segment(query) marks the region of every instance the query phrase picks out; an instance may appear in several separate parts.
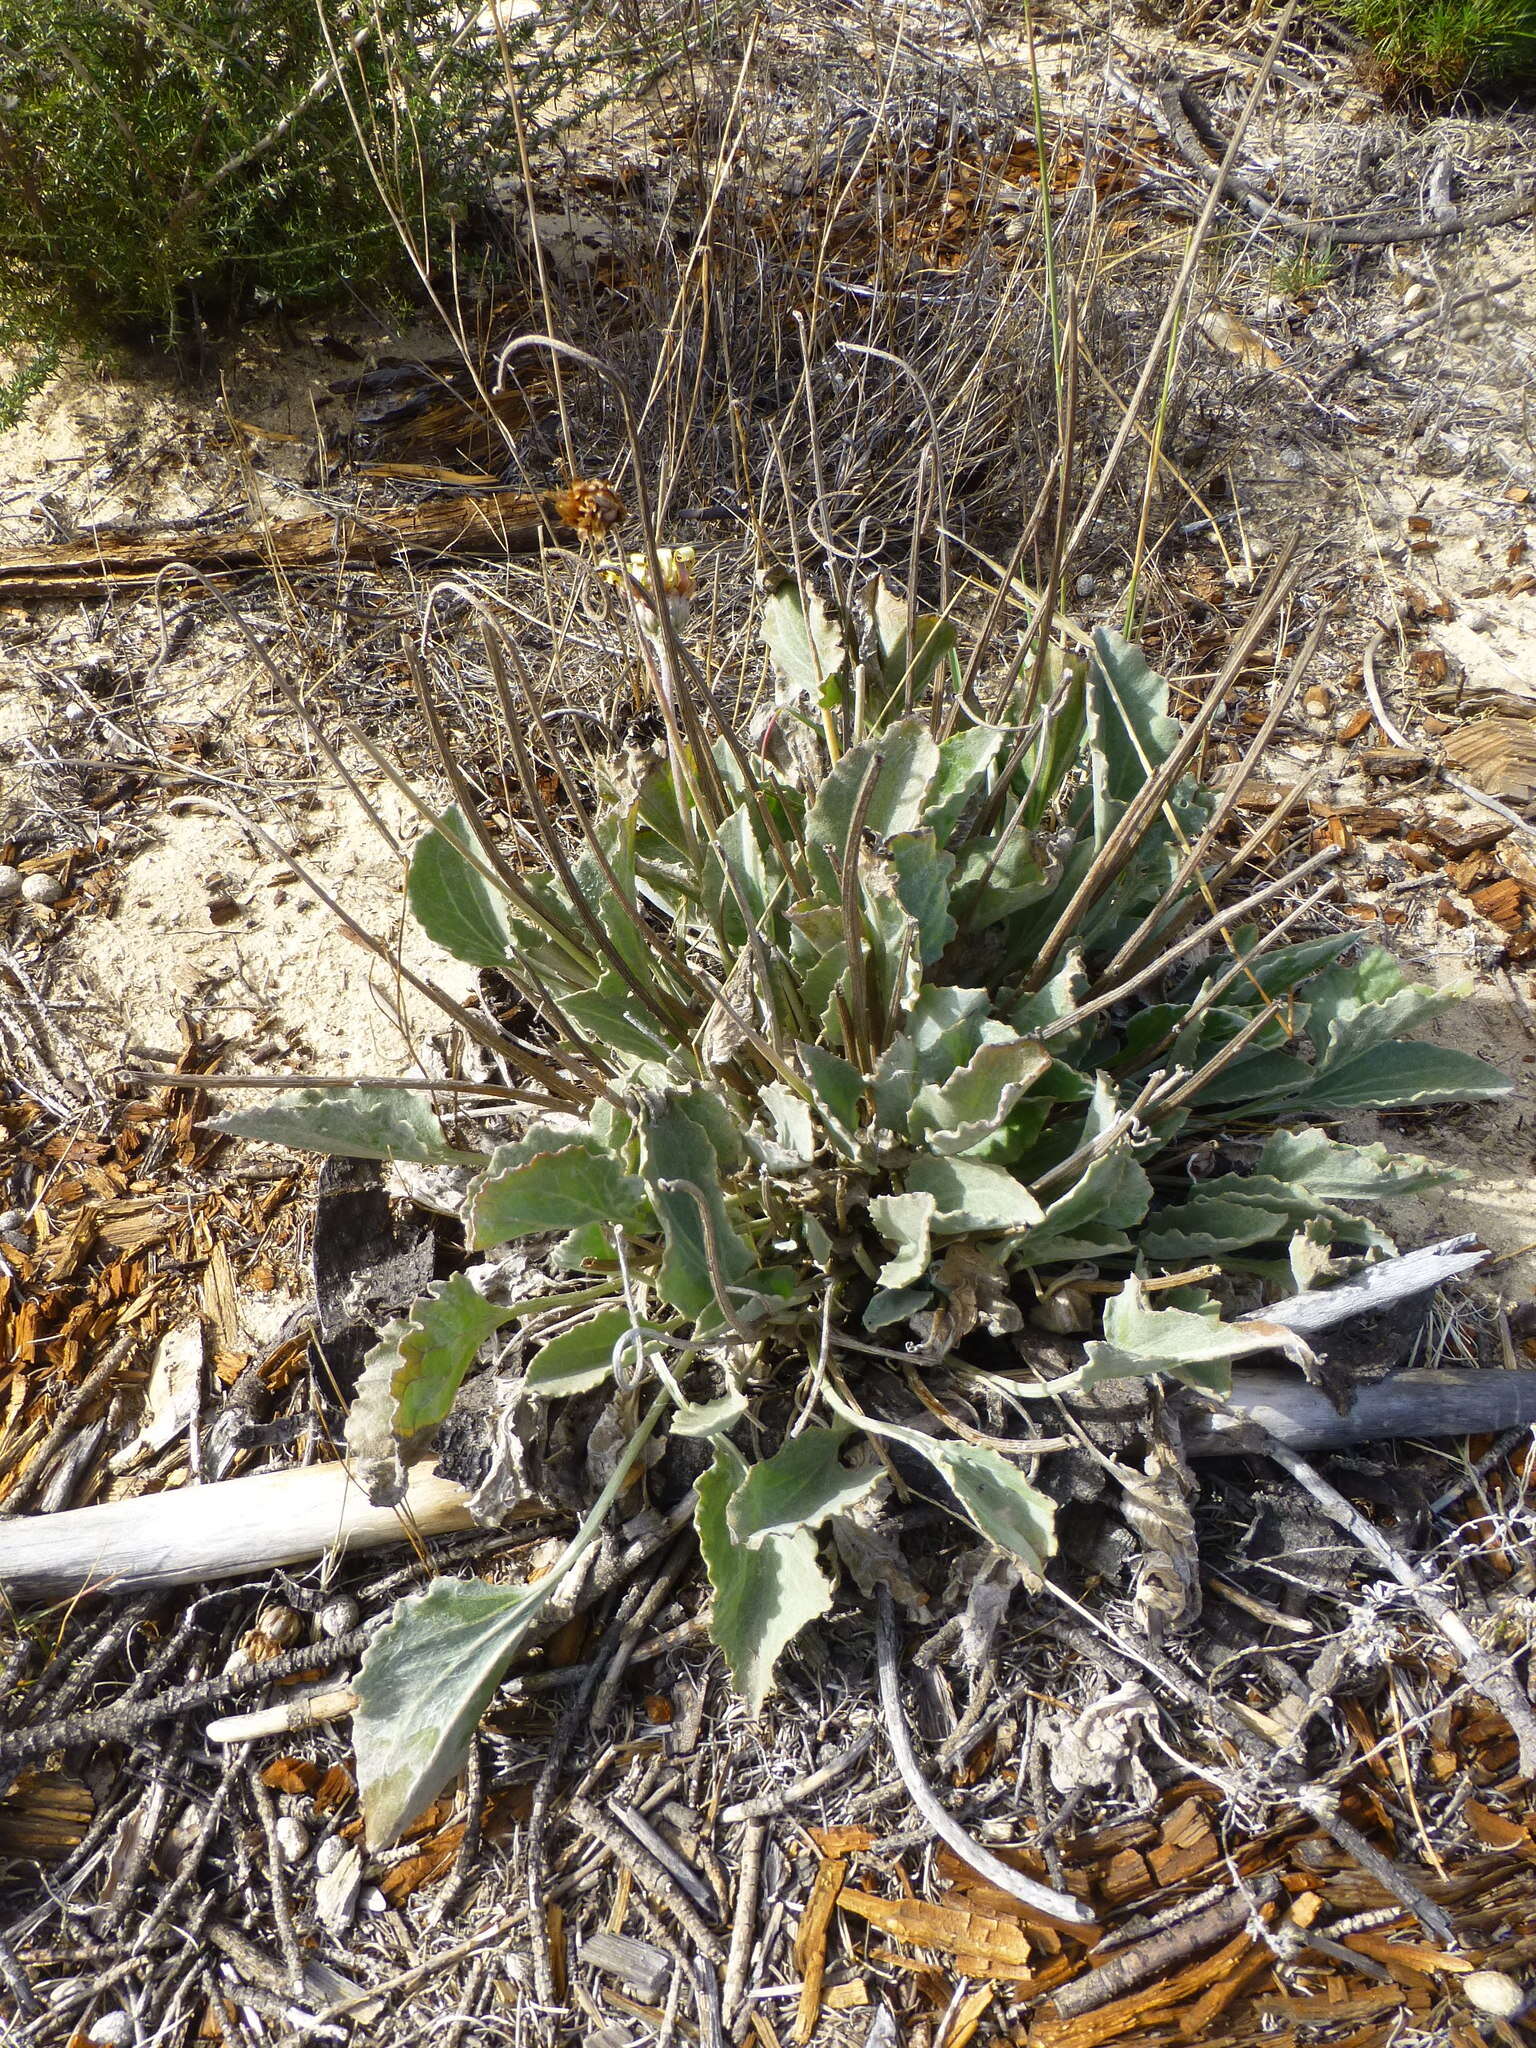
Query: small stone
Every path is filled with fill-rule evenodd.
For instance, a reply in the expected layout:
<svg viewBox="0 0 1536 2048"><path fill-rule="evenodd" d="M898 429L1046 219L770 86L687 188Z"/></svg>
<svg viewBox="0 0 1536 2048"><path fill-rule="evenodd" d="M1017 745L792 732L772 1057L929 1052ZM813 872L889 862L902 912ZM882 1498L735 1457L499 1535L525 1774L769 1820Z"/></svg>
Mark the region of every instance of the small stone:
<svg viewBox="0 0 1536 2048"><path fill-rule="evenodd" d="M51 906L61 900L65 893L64 887L55 876L44 873L34 873L25 877L21 884L21 896L29 903L41 906Z"/></svg>
<svg viewBox="0 0 1536 2048"><path fill-rule="evenodd" d="M86 2038L93 2048L122 2048L134 2039L134 2028L131 2016L120 2010L100 2015L90 2026Z"/></svg>
<svg viewBox="0 0 1536 2048"><path fill-rule="evenodd" d="M1491 631L1494 623L1490 613L1476 608L1466 608L1459 613L1460 622L1466 629L1475 633L1485 633Z"/></svg>
<svg viewBox="0 0 1536 2048"><path fill-rule="evenodd" d="M332 1639L345 1635L357 1627L360 1617L359 1603L350 1595L342 1594L333 1597L320 1608L315 1619L321 1634Z"/></svg>
<svg viewBox="0 0 1536 2048"><path fill-rule="evenodd" d="M347 1844L338 1835L327 1835L321 1842L316 1853L316 1867L321 1876L327 1876L341 1863L347 1852Z"/></svg>
<svg viewBox="0 0 1536 2048"><path fill-rule="evenodd" d="M20 895L23 884L23 879L18 868L8 864L0 864L0 902Z"/></svg>
<svg viewBox="0 0 1536 2048"><path fill-rule="evenodd" d="M390 1910L389 1901L381 1889L375 1885L366 1885L361 1890L358 1903L363 1912L373 1915L380 1915Z"/></svg>
<svg viewBox="0 0 1536 2048"><path fill-rule="evenodd" d="M1085 571L1078 576L1074 585L1076 596L1085 599L1092 598L1096 593L1098 586L1098 578L1091 572Z"/></svg>
<svg viewBox="0 0 1536 2048"><path fill-rule="evenodd" d="M1502 1971L1483 1970L1470 1973L1459 1980L1461 1989L1469 2004L1482 2013L1502 2019L1513 2019L1526 2005L1526 1994L1519 1982Z"/></svg>
<svg viewBox="0 0 1536 2048"><path fill-rule="evenodd" d="M274 1838L284 1863L291 1867L301 1863L308 1854L310 1846L310 1835L303 1823L293 1816L285 1815L278 1818L274 1827Z"/></svg>

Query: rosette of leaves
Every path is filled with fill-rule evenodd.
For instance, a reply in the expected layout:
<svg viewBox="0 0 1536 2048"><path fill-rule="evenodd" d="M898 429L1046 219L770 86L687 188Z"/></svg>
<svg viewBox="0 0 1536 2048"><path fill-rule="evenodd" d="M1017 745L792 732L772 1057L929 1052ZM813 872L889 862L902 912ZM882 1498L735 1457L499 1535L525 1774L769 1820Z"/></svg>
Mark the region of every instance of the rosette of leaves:
<svg viewBox="0 0 1536 2048"><path fill-rule="evenodd" d="M1136 647L1102 629L1084 657L1025 652L992 681L990 708L948 622L914 617L881 586L854 618L784 584L763 608L774 702L749 739L723 722L678 636L675 607L640 614L661 739L614 758L571 760L491 628L486 652L545 866L514 869L480 822L444 748L458 802L436 817L410 865L410 909L439 945L512 983L542 1031L500 1043L533 1106L521 1132L481 1156L452 1144L421 1098L368 1090L298 1097L221 1119L223 1129L334 1150L474 1167L463 1211L471 1254L540 1238L548 1284L531 1300L498 1304L473 1272L443 1284L383 1338L366 1374L354 1447L377 1456L441 1420L486 1337L511 1321L528 1334L525 1395L548 1403L606 1388L627 1436L602 1509L661 1422L712 1447L695 1512L719 1642L740 1692L756 1707L783 1648L834 1596L818 1547L825 1528L885 1481L860 1439L894 1440L930 1466L958 1512L1030 1576L1053 1551L1052 1505L1005 1452L885 1414L862 1391L880 1357L930 1375L979 1329L1008 1333L1067 1276L1090 1282L1107 1304L1071 1383L1169 1373L1219 1398L1235 1357L1284 1341L1273 1327L1231 1314L1230 1277L1273 1299L1392 1249L1361 1207L1442 1179L1425 1161L1334 1141L1314 1124L1348 1111L1489 1097L1509 1085L1481 1060L1404 1037L1460 993L1418 987L1380 950L1348 961L1349 936L1288 937L1316 895L1267 928L1264 907L1329 857L1222 909L1245 850L1229 844L1237 784L1218 800L1190 771L1225 682L1186 726ZM401 1606L364 1661L355 1731L370 1838L387 1841L458 1766L478 1715L597 1521L590 1517L559 1569L528 1589L443 1580ZM550 816L529 747L556 765L566 816ZM777 1445L740 1425L771 1411L789 1419Z"/></svg>

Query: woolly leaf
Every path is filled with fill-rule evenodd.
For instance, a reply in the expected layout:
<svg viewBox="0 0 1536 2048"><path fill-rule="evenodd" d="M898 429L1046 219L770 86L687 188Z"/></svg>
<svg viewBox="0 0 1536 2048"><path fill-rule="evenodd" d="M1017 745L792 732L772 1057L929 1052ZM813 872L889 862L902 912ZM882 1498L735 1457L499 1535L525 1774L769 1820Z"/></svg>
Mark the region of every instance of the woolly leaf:
<svg viewBox="0 0 1536 2048"><path fill-rule="evenodd" d="M814 799L806 822L809 842L825 850L835 869L841 869L861 788L870 769L874 770L873 786L863 816L863 830L882 838L919 829L923 806L938 767L938 749L924 721L915 718L900 720L875 737L850 748L825 778Z"/></svg>
<svg viewBox="0 0 1536 2048"><path fill-rule="evenodd" d="M509 1663L550 1596L548 1580L517 1588L490 1586L481 1581L439 1578L420 1594L402 1601L367 1649L356 1682L358 1702L351 1727L368 1848L386 1848L463 1767L471 1738Z"/></svg>
<svg viewBox="0 0 1536 2048"><path fill-rule="evenodd" d="M930 1153L917 1157L907 1172L907 1190L930 1194L937 1205L932 1225L935 1236L955 1236L973 1232L1021 1232L1043 1221L1043 1211L1037 1198L1005 1168L978 1161L942 1158Z"/></svg>
<svg viewBox="0 0 1536 2048"><path fill-rule="evenodd" d="M1336 1142L1321 1130L1275 1131L1267 1138L1255 1170L1330 1200L1369 1201L1410 1194L1465 1178L1456 1169L1439 1166L1415 1154L1391 1154L1382 1143L1358 1146Z"/></svg>
<svg viewBox="0 0 1536 2048"><path fill-rule="evenodd" d="M484 1171L470 1185L465 1208L468 1241L472 1249L485 1249L525 1235L574 1230L590 1223L633 1230L647 1220L644 1185L592 1137L555 1133L549 1147L529 1153L528 1142L494 1149Z"/></svg>
<svg viewBox="0 0 1536 2048"><path fill-rule="evenodd" d="M412 914L427 936L456 958L478 967L506 968L514 951L504 895L490 884L459 848L474 845L474 838L462 813L454 806L444 814L441 827L432 831L417 845L410 863L407 892Z"/></svg>
<svg viewBox="0 0 1536 2048"><path fill-rule="evenodd" d="M1052 1056L1037 1042L1021 1039L983 1044L942 1086L930 1084L919 1090L908 1121L913 1139L926 1142L932 1151L945 1156L962 1154L996 1131L1017 1102L1052 1065Z"/></svg>
<svg viewBox="0 0 1536 2048"><path fill-rule="evenodd" d="M882 1289L903 1290L925 1275L932 1258L931 1229L936 1207L934 1195L916 1191L873 1198L869 1204L870 1219L886 1242L895 1248L895 1254L880 1271L879 1284Z"/></svg>
<svg viewBox="0 0 1536 2048"><path fill-rule="evenodd" d="M778 679L776 697L780 705L819 707L826 701L825 690L847 663L848 652L842 631L815 590L806 597L792 580L783 581L764 601L760 631Z"/></svg>
<svg viewBox="0 0 1536 2048"><path fill-rule="evenodd" d="M1085 1364L1073 1378L1073 1386L1087 1388L1108 1379L1167 1373L1205 1391L1222 1395L1230 1392L1232 1359L1278 1349L1301 1366L1314 1363L1310 1348L1295 1334L1265 1320L1223 1323L1215 1313L1204 1314L1177 1307L1160 1309L1152 1307L1141 1281L1134 1274L1104 1309L1104 1341L1087 1344Z"/></svg>
<svg viewBox="0 0 1536 2048"><path fill-rule="evenodd" d="M436 1165L479 1161L477 1156L451 1147L431 1110L425 1091L358 1087L332 1092L311 1088L273 1093L256 1105L208 1118L208 1128L230 1135L336 1156L380 1161L397 1160Z"/></svg>
<svg viewBox="0 0 1536 2048"><path fill-rule="evenodd" d="M1495 1099L1512 1093L1513 1083L1492 1066L1473 1055L1451 1048L1414 1042L1381 1044L1362 1056L1339 1062L1318 1074L1314 1084L1299 1093L1308 1108L1331 1113L1354 1109L1386 1108Z"/></svg>
<svg viewBox="0 0 1536 2048"><path fill-rule="evenodd" d="M526 1392L547 1399L562 1398L594 1390L612 1375L614 1348L630 1329L633 1321L626 1306L603 1310L544 1344L531 1360L525 1380Z"/></svg>
<svg viewBox="0 0 1536 2048"><path fill-rule="evenodd" d="M663 1300L684 1314L697 1316L717 1303L710 1240L721 1282L728 1286L741 1280L754 1266L752 1250L730 1222L721 1187L717 1152L703 1118L693 1114L691 1098L669 1092L647 1099L641 1122L645 1184L665 1237L666 1248L656 1283Z"/></svg>
<svg viewBox="0 0 1536 2048"><path fill-rule="evenodd" d="M714 1463L697 1483L696 1527L714 1595L710 1632L724 1654L736 1689L755 1716L772 1686L773 1673L782 1651L804 1626L829 1610L833 1591L817 1564L815 1539L803 1529L788 1535L765 1535L759 1547L750 1550L733 1540L728 1513L733 1497L747 1480L749 1467L727 1439L716 1436Z"/></svg>
<svg viewBox="0 0 1536 2048"><path fill-rule="evenodd" d="M884 1473L878 1464L856 1471L844 1466L840 1454L849 1434L847 1429L809 1428L765 1461L752 1467L729 1500L726 1519L733 1540L751 1551L801 1530L818 1528L830 1514L848 1512L878 1484Z"/></svg>

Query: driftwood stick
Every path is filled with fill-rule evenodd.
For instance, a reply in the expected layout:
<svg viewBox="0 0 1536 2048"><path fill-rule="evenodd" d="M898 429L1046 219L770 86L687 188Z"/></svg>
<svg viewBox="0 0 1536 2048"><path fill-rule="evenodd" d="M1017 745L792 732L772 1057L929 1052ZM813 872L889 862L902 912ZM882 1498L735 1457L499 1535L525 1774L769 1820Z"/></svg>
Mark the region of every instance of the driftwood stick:
<svg viewBox="0 0 1536 2048"><path fill-rule="evenodd" d="M1326 1394L1290 1370L1253 1368L1234 1371L1232 1392L1221 1410L1184 1413L1184 1449L1191 1458L1267 1452L1274 1441L1297 1451L1323 1451L1388 1439L1493 1433L1536 1424L1536 1372L1489 1370L1409 1370L1360 1388L1346 1413L1340 1414Z"/></svg>
<svg viewBox="0 0 1536 2048"><path fill-rule="evenodd" d="M375 1508L342 1465L329 1464L262 1474L47 1515L20 1516L0 1521L0 1593L13 1602L75 1596L88 1591L139 1592L160 1587L264 1572L278 1566L307 1562L330 1551L376 1547L475 1528L463 1491L425 1463L412 1468L402 1508Z"/></svg>

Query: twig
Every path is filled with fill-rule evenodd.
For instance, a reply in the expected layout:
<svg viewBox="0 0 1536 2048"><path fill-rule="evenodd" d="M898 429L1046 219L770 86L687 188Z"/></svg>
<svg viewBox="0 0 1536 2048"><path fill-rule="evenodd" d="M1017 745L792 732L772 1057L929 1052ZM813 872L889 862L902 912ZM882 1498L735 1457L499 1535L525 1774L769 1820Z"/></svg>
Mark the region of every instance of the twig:
<svg viewBox="0 0 1536 2048"><path fill-rule="evenodd" d="M1260 1908L1276 1897L1280 1889L1278 1876L1271 1872L1260 1875L1250 1887L1242 1887L1205 1908L1147 1936L1099 1967L1083 1973L1051 1995L1057 2012L1063 2019L1072 2018L1128 1993L1155 1977L1170 1975L1200 1951L1216 1946L1243 1931Z"/></svg>
<svg viewBox="0 0 1536 2048"><path fill-rule="evenodd" d="M1263 1736L1211 1688L1198 1686L1172 1659L1148 1643L1119 1632L1111 1642L1095 1617L1048 1580L1047 1589L1091 1628L1086 1629L1059 1622L1050 1624L1051 1632L1123 1679L1135 1679L1139 1664L1188 1705L1213 1720L1246 1758L1271 1770L1280 1762L1277 1745ZM1337 1795L1321 1786L1292 1777L1276 1790L1303 1810L1442 1943L1455 1940L1449 1917L1433 1902L1411 1875L1380 1853L1339 1815Z"/></svg>
<svg viewBox="0 0 1536 2048"><path fill-rule="evenodd" d="M572 1796L565 1809L570 1819L594 1840L609 1848L621 1865L630 1868L639 1884L669 1911L702 1955L717 1963L725 1962L725 1950L680 1884L664 1864L639 1842L638 1838L583 1797Z"/></svg>
<svg viewBox="0 0 1536 2048"><path fill-rule="evenodd" d="M10 1990L19 2015L27 2020L38 2017L41 2011L25 1971L6 1941L3 1933L0 1933L0 1978Z"/></svg>
<svg viewBox="0 0 1536 2048"><path fill-rule="evenodd" d="M1271 203L1230 169L1225 175L1211 161L1204 145L1220 147L1220 138L1208 113L1191 87L1173 81L1159 89L1157 107L1169 137L1181 158L1223 198L1241 206L1259 225L1284 232L1307 246L1367 247L1442 239L1454 234L1505 224L1536 210L1536 185L1521 186L1515 193L1479 209L1448 212L1431 222L1402 215L1377 215L1354 220L1303 219Z"/></svg>
<svg viewBox="0 0 1536 2048"><path fill-rule="evenodd" d="M361 1989L322 2009L304 2028L288 2032L272 2048L301 2048L311 2037L314 2028L344 2017L362 2007L414 1989L431 1977L457 1965L512 1931L523 1918L521 1907L505 1915L456 1946L368 1988Z"/></svg>
<svg viewBox="0 0 1536 2048"><path fill-rule="evenodd" d="M765 1820L754 1820L747 1824L739 1849L739 1866L722 2004L723 2021L728 2032L732 2030L743 1999L755 1925L762 1859L767 1830Z"/></svg>
<svg viewBox="0 0 1536 2048"><path fill-rule="evenodd" d="M43 1722L0 1735L0 1764L22 1763L55 1750L96 1749L110 1743L129 1740L156 1721L173 1718L194 1709L356 1656L365 1649L378 1624L372 1622L340 1637L303 1646L260 1664L243 1664L230 1673L184 1685L146 1700L116 1703L104 1709Z"/></svg>
<svg viewBox="0 0 1536 2048"><path fill-rule="evenodd" d="M832 1784L866 1754L874 1739L873 1730L868 1730L826 1764L779 1791L723 1808L718 1818L726 1825L774 1818Z"/></svg>
<svg viewBox="0 0 1536 2048"><path fill-rule="evenodd" d="M79 1418L91 1401L118 1375L124 1361L144 1339L136 1329L124 1332L112 1342L85 1378L72 1390L60 1408L52 1426L28 1466L0 1506L0 1517L13 1517L31 1501L45 1479L55 1454L73 1434Z"/></svg>
<svg viewBox="0 0 1536 2048"><path fill-rule="evenodd" d="M209 1723L204 1732L207 1741L218 1746L260 1740L273 1735L303 1732L352 1714L359 1698L350 1686L331 1686L266 1707L253 1713L222 1718Z"/></svg>
<svg viewBox="0 0 1536 2048"><path fill-rule="evenodd" d="M1508 292L1524 282L1523 278L1517 277L1462 293L1399 324L1373 339L1357 343L1349 356L1333 367L1313 388L1312 395L1316 400L1322 398L1355 369L1366 366L1372 357L1420 332L1434 322L1468 306Z"/></svg>
<svg viewBox="0 0 1536 2048"><path fill-rule="evenodd" d="M284 1877L284 1857L276 1834L277 1812L270 1791L253 1768L249 1775L251 1795L266 1843L268 1886L273 1918L287 1974L289 1995L297 2001L305 1996L303 1957L297 1940Z"/></svg>
<svg viewBox="0 0 1536 2048"><path fill-rule="evenodd" d="M940 1803L922 1775L913 1752L900 1701L898 1644L894 1605L888 1587L878 1587L877 1655L880 1693L893 1760L923 1821L987 1883L1065 1925L1097 1925L1095 1912L1074 1897L1039 1884L1000 1860L968 1834Z"/></svg>
<svg viewBox="0 0 1536 2048"><path fill-rule="evenodd" d="M1505 1716L1518 1741L1521 1773L1528 1778L1536 1774L1536 1715L1515 1678L1481 1648L1458 1612L1427 1584L1413 1562L1305 1459L1274 1438L1264 1448L1312 1497L1326 1514L1386 1569L1457 1652L1469 1679Z"/></svg>

